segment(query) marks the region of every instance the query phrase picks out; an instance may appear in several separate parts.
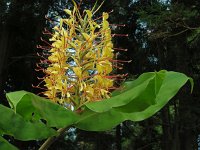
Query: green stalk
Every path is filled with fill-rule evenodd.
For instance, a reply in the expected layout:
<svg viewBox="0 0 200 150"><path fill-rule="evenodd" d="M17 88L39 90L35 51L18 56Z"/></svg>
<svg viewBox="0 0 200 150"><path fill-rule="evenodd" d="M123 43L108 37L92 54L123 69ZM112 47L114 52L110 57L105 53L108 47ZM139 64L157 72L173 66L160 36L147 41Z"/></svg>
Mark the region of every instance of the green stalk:
<svg viewBox="0 0 200 150"><path fill-rule="evenodd" d="M57 139L65 133L65 131L69 129L69 127L64 127L66 128L61 128L57 130L58 134L58 136L49 137L41 146L39 149L40 150L47 150Z"/></svg>

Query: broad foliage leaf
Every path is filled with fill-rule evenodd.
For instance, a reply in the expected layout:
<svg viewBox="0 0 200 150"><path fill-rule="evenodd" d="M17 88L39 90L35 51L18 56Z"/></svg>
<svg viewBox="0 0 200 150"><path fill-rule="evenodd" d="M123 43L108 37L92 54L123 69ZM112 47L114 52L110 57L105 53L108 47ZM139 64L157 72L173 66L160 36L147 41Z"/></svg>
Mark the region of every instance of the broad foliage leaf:
<svg viewBox="0 0 200 150"><path fill-rule="evenodd" d="M18 150L18 148L17 148L11 144L2 137L0 135L0 150Z"/></svg>
<svg viewBox="0 0 200 150"><path fill-rule="evenodd" d="M6 94L9 101L12 105L11 106L15 111L17 113L24 117L27 120L33 120L37 121L41 119L45 120L47 122L47 126L52 127L58 127L56 128L64 127L70 125L77 120L78 116L77 114L65 108L46 99L33 94L29 92L23 91L17 91L19 92L14 92ZM21 98L16 100L15 95L19 95L17 97Z"/></svg>
<svg viewBox="0 0 200 150"><path fill-rule="evenodd" d="M174 96L175 96L179 89L180 89L189 79L193 88L193 84L192 79L181 73L174 72L160 71L161 72L147 73L142 74L138 79L133 81L129 81L129 84L125 83L127 86L127 91L125 86L125 91L120 94L120 97L116 96L117 97L115 100L117 104L119 100L120 101L126 101L126 95L130 90L130 96L131 101L120 106L118 104L117 108L115 103L109 102L109 99L104 101L94 103L90 103L86 105L88 109L82 114L81 119L77 122L76 127L86 130L93 131L101 131L109 129L126 120L137 121L141 121L150 117L158 111ZM139 94L133 90L145 84L145 89L141 89ZM111 108L108 110L104 109L108 103ZM97 105L100 104L102 108Z"/></svg>
<svg viewBox="0 0 200 150"><path fill-rule="evenodd" d="M103 101L87 103L84 107L84 111L82 113L78 114L48 100L28 92L24 91L13 92L6 95L12 109L6 107L0 104L0 113L7 115L2 115L2 119L0 121L0 131L4 134L10 135L20 140L33 140L44 139L51 136L56 136L56 131L50 127L60 128L70 126L74 126L81 129L91 131L101 131L108 130L114 127L118 124L126 120L139 121L149 118L162 108L179 90L189 79L193 88L193 80L181 73L173 72L162 71L158 72L151 72L142 74L138 79L123 83L121 90L114 91L111 98Z"/></svg>
<svg viewBox="0 0 200 150"><path fill-rule="evenodd" d="M38 140L46 138L50 137L48 136L56 135L56 131L49 127L48 127L40 121L35 122L30 120L31 121L25 121L23 117L16 113L11 109L2 105L0 105L0 114L3 114L1 115L0 124L0 129L3 134L5 134L13 136L17 139L22 140L32 140L36 139Z"/></svg>

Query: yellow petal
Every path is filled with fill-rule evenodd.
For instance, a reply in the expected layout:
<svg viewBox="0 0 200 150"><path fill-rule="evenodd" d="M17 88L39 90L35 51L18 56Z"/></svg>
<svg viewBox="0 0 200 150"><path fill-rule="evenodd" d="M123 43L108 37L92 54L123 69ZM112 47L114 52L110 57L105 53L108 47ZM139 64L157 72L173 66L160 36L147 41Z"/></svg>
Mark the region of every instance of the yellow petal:
<svg viewBox="0 0 200 150"><path fill-rule="evenodd" d="M71 97L70 96L70 93L68 91L67 93L67 98Z"/></svg>
<svg viewBox="0 0 200 150"><path fill-rule="evenodd" d="M88 86L88 88L87 86L85 90L87 91L85 92L89 94L92 95L94 94L94 89L92 87Z"/></svg>
<svg viewBox="0 0 200 150"><path fill-rule="evenodd" d="M109 28L109 22L107 21L103 21L103 29L105 29Z"/></svg>
<svg viewBox="0 0 200 150"><path fill-rule="evenodd" d="M76 48L76 45L72 42L69 43L72 48Z"/></svg>
<svg viewBox="0 0 200 150"><path fill-rule="evenodd" d="M99 74L110 74L108 73L112 72L112 63L107 60L103 61L100 61L97 65L97 70Z"/></svg>
<svg viewBox="0 0 200 150"><path fill-rule="evenodd" d="M114 56L112 48L108 47L104 47L102 51L102 57L110 58L114 58L112 57Z"/></svg>
<svg viewBox="0 0 200 150"><path fill-rule="evenodd" d="M92 17L92 12L90 10L86 10L86 12L89 18L91 19Z"/></svg>
<svg viewBox="0 0 200 150"><path fill-rule="evenodd" d="M103 13L103 20L107 20L109 18L109 14L104 12Z"/></svg>
<svg viewBox="0 0 200 150"><path fill-rule="evenodd" d="M82 77L82 72L81 67L74 67L73 70L77 77L80 78Z"/></svg>
<svg viewBox="0 0 200 150"><path fill-rule="evenodd" d="M86 33L82 33L82 34L86 41L90 41L89 40L91 37Z"/></svg>
<svg viewBox="0 0 200 150"><path fill-rule="evenodd" d="M64 9L64 12L69 15L71 16L72 15L71 10L67 9Z"/></svg>

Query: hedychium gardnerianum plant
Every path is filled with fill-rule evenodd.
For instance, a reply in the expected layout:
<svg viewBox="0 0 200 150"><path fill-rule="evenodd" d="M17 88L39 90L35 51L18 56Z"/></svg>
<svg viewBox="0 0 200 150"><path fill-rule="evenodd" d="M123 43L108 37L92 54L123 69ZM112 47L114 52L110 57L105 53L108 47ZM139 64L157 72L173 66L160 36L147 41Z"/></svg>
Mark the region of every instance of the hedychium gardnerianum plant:
<svg viewBox="0 0 200 150"><path fill-rule="evenodd" d="M74 1L74 6L73 10L66 9L64 10L68 18L59 18L60 22L53 29L53 34L46 30L43 34L50 34L51 36L50 40L51 44L46 42L49 47L40 46L38 47L49 51L48 55L45 59L41 61L42 65L45 62L48 66L42 71L47 75L41 79L45 84L46 90L42 93L49 99L67 108L76 110L80 109L85 103L90 102L98 101L110 98L111 92L115 88L115 79L119 78L123 78L126 74L113 74L113 69L120 69L123 62L131 62L127 61L116 60L114 52L115 49L113 45L112 38L114 36L127 36L129 35L117 34L112 34L109 22L108 23L109 14L104 12L100 17L94 19L94 14L98 11L100 7L96 8L94 6L92 10L84 10L82 14L80 12L76 3Z"/></svg>
<svg viewBox="0 0 200 150"><path fill-rule="evenodd" d="M60 135L70 127L75 127L83 130L92 131L105 131L111 129L120 123L126 120L137 121L141 121L150 117L166 105L169 100L174 97L181 87L189 80L193 88L192 79L181 73L170 71L162 70L158 72L152 72L144 73L134 80L124 81L119 87L115 85L115 80L123 79L127 74L117 75L114 74L116 68L120 70L123 62L131 62L129 61L123 61L115 59L115 54L114 50L125 50L113 47L112 38L116 34L112 34L108 19L109 14L104 12L101 16L95 19L96 14L100 7L94 7L90 10L85 10L81 13L75 1L72 10L66 9L64 10L69 18L59 18L59 24L53 28L53 34L45 29L44 34L52 35L49 41L43 40L48 46L38 46L38 48L44 49L43 56L44 59L38 64L38 70L42 70L45 74L40 83L37 87L45 90L42 92L47 98L41 97L29 92L23 91L11 92L6 95L11 108L6 107L0 104L0 113L7 115L2 115L0 121L0 150L18 150L2 137L5 135L10 135L17 139L22 141L47 139L39 150L46 150L56 139ZM46 87L39 87L41 83ZM126 35L118 35L121 36L128 36Z"/></svg>
<svg viewBox="0 0 200 150"><path fill-rule="evenodd" d="M46 51L45 56L42 56L43 60L37 65L47 76L40 78L45 84L46 90L42 93L50 100L63 106L68 109L78 112L83 111L84 107L82 107L85 103L104 100L110 98L111 91L119 88L115 86L115 79L122 79L128 74L114 74L114 70L122 68L123 63L128 63L132 61L117 60L115 56L115 50L122 50L127 51L124 49L114 48L112 40L112 36L129 36L124 34L112 34L110 25L108 21L109 13L104 12L100 17L94 18L95 13L100 9L101 5L98 7L94 6L91 10L85 10L81 13L75 1L73 1L74 6L73 10L65 9L63 10L69 18L59 18L59 24L53 27L53 33L46 30L42 33L52 35L48 42L42 39L49 46L43 46L39 45L38 48L44 49ZM42 69L40 68L44 63L48 66ZM124 24L119 26L125 26Z"/></svg>

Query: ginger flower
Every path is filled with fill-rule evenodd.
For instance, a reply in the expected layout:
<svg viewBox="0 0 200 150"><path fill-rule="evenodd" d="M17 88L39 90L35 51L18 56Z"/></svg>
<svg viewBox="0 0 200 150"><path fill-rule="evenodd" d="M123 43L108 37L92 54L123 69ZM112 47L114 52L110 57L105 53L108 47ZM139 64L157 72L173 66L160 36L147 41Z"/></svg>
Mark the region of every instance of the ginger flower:
<svg viewBox="0 0 200 150"><path fill-rule="evenodd" d="M109 14L104 12L98 19L94 19L94 14L97 12L93 10L84 10L82 14L80 12L76 3L74 1L74 6L73 10L66 9L63 11L67 14L68 18L60 18L59 25L55 26L51 35L52 37L48 40L51 42L49 51L45 61L49 66L42 70L46 75L43 79L46 89L43 94L53 101L71 109L72 105L75 110L79 108L88 102L97 101L105 99L110 98L110 89L114 89L114 79L118 77L122 77L124 75L113 75L113 63L118 62L114 58L112 38L111 29L108 21Z"/></svg>

